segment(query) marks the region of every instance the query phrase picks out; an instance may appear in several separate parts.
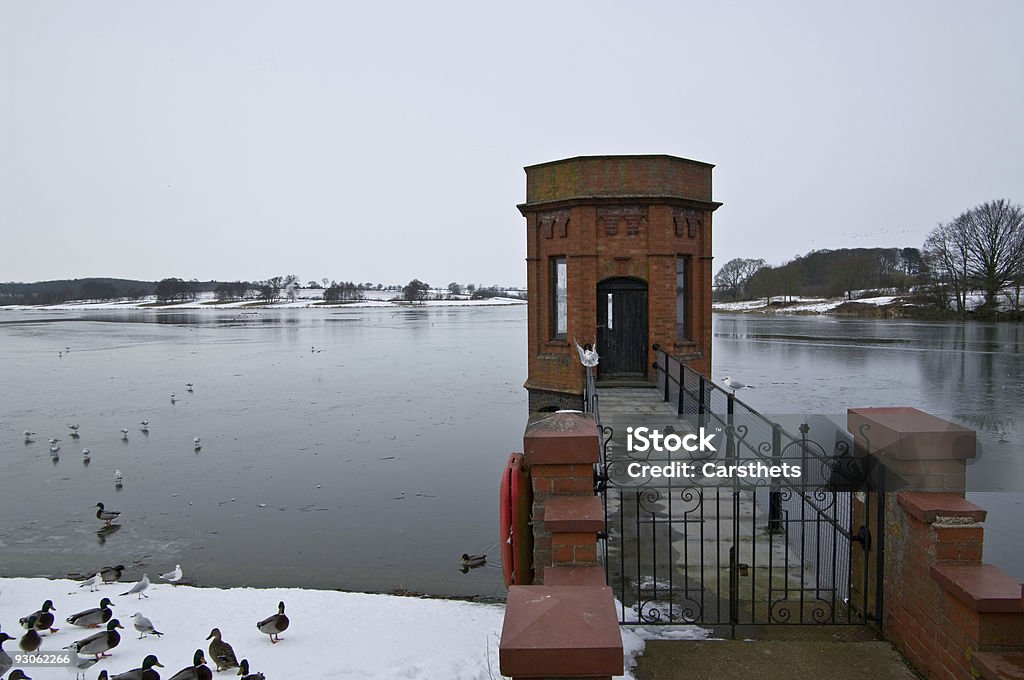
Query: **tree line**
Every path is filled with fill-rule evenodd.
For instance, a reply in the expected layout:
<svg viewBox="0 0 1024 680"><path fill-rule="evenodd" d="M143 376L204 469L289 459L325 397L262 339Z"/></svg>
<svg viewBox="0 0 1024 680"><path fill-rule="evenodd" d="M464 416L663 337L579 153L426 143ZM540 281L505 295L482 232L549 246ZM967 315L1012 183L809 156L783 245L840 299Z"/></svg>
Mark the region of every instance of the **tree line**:
<svg viewBox="0 0 1024 680"><path fill-rule="evenodd" d="M922 248L862 248L812 251L778 266L770 266L762 259L736 258L725 263L714 277L715 297L720 300L764 299L770 304L795 297L845 297L852 300L856 294L870 291L911 294L923 302L941 310L964 315L970 310L968 299L972 292L980 293L984 302L973 311L980 316L994 316L1003 303L1016 312L1021 312L1021 290L1024 285L1024 207L1001 199L980 205L963 213L948 223L940 224L928 234Z"/></svg>

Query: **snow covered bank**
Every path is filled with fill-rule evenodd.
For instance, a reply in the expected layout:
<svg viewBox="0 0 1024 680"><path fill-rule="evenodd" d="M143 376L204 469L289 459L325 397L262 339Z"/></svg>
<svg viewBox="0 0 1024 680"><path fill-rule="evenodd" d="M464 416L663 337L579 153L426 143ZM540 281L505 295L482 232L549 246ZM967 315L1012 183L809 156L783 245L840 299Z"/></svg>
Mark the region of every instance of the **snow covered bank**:
<svg viewBox="0 0 1024 680"><path fill-rule="evenodd" d="M780 298L774 298L771 306L767 305L765 299L734 302L719 302L713 304L713 311L720 312L744 313L779 314L826 314L835 313L847 305L859 305L880 308L907 304L898 296L880 296L850 300L843 298L803 298L799 297L787 298L785 302Z"/></svg>
<svg viewBox="0 0 1024 680"><path fill-rule="evenodd" d="M425 307L467 307L521 305L526 304L526 300L500 297L472 300L459 299L443 300L430 300L414 303L369 299L351 302L325 304L319 299L307 298L294 301L263 302L250 300L220 303L209 297L200 297L192 301L173 303L157 303L155 298L121 301L75 301L53 305L0 305L0 310L86 311L99 310L140 310L175 311L179 310L296 309L306 308L323 309L385 307L397 309L417 309Z"/></svg>
<svg viewBox="0 0 1024 680"><path fill-rule="evenodd" d="M124 627L120 644L105 658L84 672L92 680L105 668L111 675L139 667L146 655L155 653L165 668L158 670L164 679L190 665L196 649L208 650L208 633L217 626L238 657L249 659L251 672L263 672L269 680L282 680L289 677L475 680L499 679L498 645L505 608L501 605L344 592L297 589L215 589L153 584L146 592L148 599L118 595L127 591L132 583L105 584L95 593L73 581L35 578L0 578L0 628L16 638L3 646L12 657L19 650L17 641L24 632L17 621L37 610L46 599L54 600L57 632L44 637L40 651L55 652L97 631L66 624L69 615L97 606L103 596L112 600L114 616ZM664 629L623 628L623 639L628 667L642 651L645 639L703 639L707 631L691 626ZM291 624L276 645L258 631L255 623L277 612L278 601L284 601ZM33 667L24 669L33 680L70 680L78 669ZM144 614L164 636L140 639L130 620L135 611ZM234 677L233 672L219 674L223 678Z"/></svg>

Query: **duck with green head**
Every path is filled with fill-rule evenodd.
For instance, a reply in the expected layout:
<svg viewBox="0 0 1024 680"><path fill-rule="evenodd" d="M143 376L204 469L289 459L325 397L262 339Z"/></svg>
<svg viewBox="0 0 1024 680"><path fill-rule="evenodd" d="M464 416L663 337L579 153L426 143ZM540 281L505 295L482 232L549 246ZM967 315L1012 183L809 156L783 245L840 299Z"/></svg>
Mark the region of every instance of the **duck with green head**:
<svg viewBox="0 0 1024 680"><path fill-rule="evenodd" d="M163 666L155 655L150 654L145 657L140 668L136 668L122 673L111 676L110 680L160 680L159 672L154 669Z"/></svg>
<svg viewBox="0 0 1024 680"><path fill-rule="evenodd" d="M47 599L42 605L39 610L28 616L21 618L20 622L23 627L28 628L28 621L31 617L35 617L35 621L34 626L37 631L43 631L47 630L51 633L56 633L58 629L52 628L55 618L52 612L56 610L53 604L52 600Z"/></svg>
<svg viewBox="0 0 1024 680"><path fill-rule="evenodd" d="M278 606L278 613L257 623L258 629L263 633L269 635L272 643L277 643L280 639L280 633L285 631L289 626L290 622L288 618L285 614L285 605L282 600Z"/></svg>
<svg viewBox="0 0 1024 680"><path fill-rule="evenodd" d="M192 665L183 669L171 677L169 680L212 680L212 672L206 664L206 660L202 649L197 649L194 655Z"/></svg>
<svg viewBox="0 0 1024 680"><path fill-rule="evenodd" d="M100 602L98 607L84 610L67 617L66 621L72 625L90 628L96 628L103 624L107 623L112 617L112 612L110 608L113 606L109 598L104 597Z"/></svg>
<svg viewBox="0 0 1024 680"><path fill-rule="evenodd" d="M237 675L242 677L242 680L265 680L264 674L260 672L254 673L249 673L249 663L247 659L242 659Z"/></svg>
<svg viewBox="0 0 1024 680"><path fill-rule="evenodd" d="M67 647L83 655L94 655L97 659L110 656L107 652L116 647L121 642L121 637L117 630L124 628L116 618L107 622L106 630L100 632L73 643Z"/></svg>

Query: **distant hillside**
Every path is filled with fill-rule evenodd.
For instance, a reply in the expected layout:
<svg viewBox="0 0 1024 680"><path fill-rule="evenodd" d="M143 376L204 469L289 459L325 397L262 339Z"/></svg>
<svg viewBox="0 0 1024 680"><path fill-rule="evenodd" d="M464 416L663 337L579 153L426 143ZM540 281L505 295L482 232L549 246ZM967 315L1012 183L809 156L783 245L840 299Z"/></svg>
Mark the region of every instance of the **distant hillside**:
<svg viewBox="0 0 1024 680"><path fill-rule="evenodd" d="M82 279L45 281L30 283L0 283L0 304L56 304L72 300L82 300L86 299L107 300L117 298L135 298L154 294L157 282L107 278L84 278Z"/></svg>
<svg viewBox="0 0 1024 680"><path fill-rule="evenodd" d="M720 300L736 300L779 297L845 297L852 299L854 292L871 290L906 291L919 280L923 264L921 252L916 248L846 248L834 250L815 250L776 267L769 266L762 260L737 258L726 263L716 275L714 281L716 298Z"/></svg>

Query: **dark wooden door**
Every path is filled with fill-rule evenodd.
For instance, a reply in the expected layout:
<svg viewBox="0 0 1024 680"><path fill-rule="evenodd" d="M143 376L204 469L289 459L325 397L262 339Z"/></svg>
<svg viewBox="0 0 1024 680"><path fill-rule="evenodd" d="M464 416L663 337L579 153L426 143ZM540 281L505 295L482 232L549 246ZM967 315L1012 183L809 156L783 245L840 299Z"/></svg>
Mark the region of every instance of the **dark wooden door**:
<svg viewBox="0 0 1024 680"><path fill-rule="evenodd" d="M599 355L598 378L626 377L647 378L648 334L647 301L647 287L645 282L629 278L605 280L598 284L597 299L597 351Z"/></svg>

